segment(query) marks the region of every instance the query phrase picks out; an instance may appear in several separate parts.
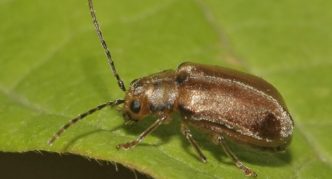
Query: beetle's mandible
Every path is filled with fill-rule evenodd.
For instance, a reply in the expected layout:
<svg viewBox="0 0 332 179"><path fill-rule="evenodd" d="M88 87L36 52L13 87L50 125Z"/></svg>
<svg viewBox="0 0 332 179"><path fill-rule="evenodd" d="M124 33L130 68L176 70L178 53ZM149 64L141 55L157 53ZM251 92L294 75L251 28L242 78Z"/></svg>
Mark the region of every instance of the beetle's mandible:
<svg viewBox="0 0 332 179"><path fill-rule="evenodd" d="M112 59L111 54L102 35L93 7L92 0L88 0L91 16L99 38L103 47L112 71L118 82L119 87L126 93L124 100L120 99L104 103L81 114L64 125L47 143L51 144L69 127L78 121L91 114L107 106L114 106L123 104L123 114L126 122L131 123L137 122L152 114L156 119L153 124L144 131L134 140L117 146L118 149L128 149L132 148L142 141L145 137L161 125L170 121L170 114L177 112L182 116L181 123L181 132L196 151L201 161L206 162L206 158L191 133L189 127L197 128L200 131L207 133L211 138L213 142L221 146L226 154L233 160L234 164L244 172L247 176L256 176L256 173L241 162L231 150L228 146L225 139L232 140L236 142L249 145L253 147L276 151L284 150L290 143L292 135L294 123L280 94L271 84L260 78L252 75L221 67L198 64L187 62L182 64L175 70L168 70L137 79L131 82L129 89L127 91L123 82L117 72Z"/></svg>

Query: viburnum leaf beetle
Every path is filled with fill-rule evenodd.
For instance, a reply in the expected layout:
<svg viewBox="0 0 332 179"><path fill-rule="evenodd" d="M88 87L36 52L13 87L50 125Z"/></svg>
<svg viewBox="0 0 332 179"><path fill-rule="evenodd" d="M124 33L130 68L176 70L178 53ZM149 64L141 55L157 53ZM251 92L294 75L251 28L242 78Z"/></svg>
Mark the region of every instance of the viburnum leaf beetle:
<svg viewBox="0 0 332 179"><path fill-rule="evenodd" d="M117 72L112 59L111 54L104 39L97 20L93 6L92 0L88 0L91 16L99 38L104 49L114 76L117 80L119 86L125 93L125 100L119 99L110 101L93 108L71 120L59 130L54 135L48 142L50 145L70 126L89 115L107 106L116 106L124 103L123 114L127 124L137 122L149 115L156 116L156 121L134 140L117 146L118 149L129 149L134 147L138 144L149 134L161 125L170 121L170 114L176 112L180 113L182 117L181 126L181 132L193 147L198 154L201 161L206 162L206 158L191 133L189 126L196 128L210 135L213 142L221 146L226 154L233 160L234 164L248 176L256 176L256 173L241 162L231 150L228 146L225 139L232 140L236 142L249 145L253 147L276 151L282 151L287 147L291 140L294 123L280 94L273 86L261 78L234 70L221 67L198 64L187 62L182 64L175 70L167 70L148 76L137 79L131 82L129 89L126 91L124 84Z"/></svg>

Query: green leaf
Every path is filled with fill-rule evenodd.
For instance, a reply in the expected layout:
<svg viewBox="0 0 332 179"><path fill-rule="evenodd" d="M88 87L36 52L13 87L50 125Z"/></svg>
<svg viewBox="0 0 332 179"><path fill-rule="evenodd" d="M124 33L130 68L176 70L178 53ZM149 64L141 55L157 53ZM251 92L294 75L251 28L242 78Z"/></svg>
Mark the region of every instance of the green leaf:
<svg viewBox="0 0 332 179"><path fill-rule="evenodd" d="M95 1L95 7L105 36L115 59L116 67L128 86L130 80L167 69L175 69L183 60L230 67L243 70L262 77L276 86L283 95L295 122L295 129L292 143L285 153L277 154L259 151L232 144L233 150L244 163L255 170L261 178L330 178L332 174L332 144L330 138L332 99L332 52L331 48L332 44L332 1L319 0L315 1L304 0L282 1L235 0L231 1L207 0L165 0L113 1ZM46 141L67 121L78 114L105 101L124 97L110 71L92 25L86 1L46 1L40 0L26 1L20 0L16 1L2 0L0 4L0 50L0 151L13 152L21 152L38 150L63 153L68 152L92 158L117 162L157 178L235 178L244 177L241 171L235 168L219 147L212 144L196 130L195 135L208 159L208 164L203 164L198 160L195 153L179 132L180 117L175 118L169 125L165 125L149 136L137 147L128 151L117 151L115 146L133 139L153 122L152 117L132 126L124 126L120 110L107 109L91 116L71 128L50 148Z"/></svg>

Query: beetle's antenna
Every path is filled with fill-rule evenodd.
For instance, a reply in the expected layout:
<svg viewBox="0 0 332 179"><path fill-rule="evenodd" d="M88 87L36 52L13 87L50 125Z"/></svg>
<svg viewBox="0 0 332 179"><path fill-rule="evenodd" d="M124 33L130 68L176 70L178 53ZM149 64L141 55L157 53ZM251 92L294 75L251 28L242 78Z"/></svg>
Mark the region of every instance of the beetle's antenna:
<svg viewBox="0 0 332 179"><path fill-rule="evenodd" d="M91 109L86 112L81 114L75 118L72 119L68 122L61 128L56 132L48 142L49 145L52 145L56 139L58 139L65 130L79 121L83 119L87 116L106 107L107 106L113 107L114 106L124 103L124 100L122 100L118 99L118 100L111 101L101 104L96 107Z"/></svg>
<svg viewBox="0 0 332 179"><path fill-rule="evenodd" d="M92 17L92 20L94 25L99 39L103 48L104 48L106 56L107 56L108 62L110 66L113 73L113 74L117 80L118 84L121 89L121 90L126 91L124 84L116 70L114 63L112 59L111 53L110 50L109 50L100 28L100 26L97 19L94 8L92 0L88 0L89 3L90 13Z"/></svg>

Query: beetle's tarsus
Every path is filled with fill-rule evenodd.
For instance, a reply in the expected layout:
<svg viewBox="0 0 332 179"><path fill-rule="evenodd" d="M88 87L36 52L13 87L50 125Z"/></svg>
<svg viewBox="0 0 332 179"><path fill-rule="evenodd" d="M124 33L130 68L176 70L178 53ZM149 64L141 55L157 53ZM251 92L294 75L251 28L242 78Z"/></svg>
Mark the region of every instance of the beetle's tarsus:
<svg viewBox="0 0 332 179"><path fill-rule="evenodd" d="M257 174L252 170L248 168L247 168L243 170L246 176L258 177L257 176Z"/></svg>
<svg viewBox="0 0 332 179"><path fill-rule="evenodd" d="M207 159L205 158L200 158L200 159L203 163L207 163Z"/></svg>
<svg viewBox="0 0 332 179"><path fill-rule="evenodd" d="M225 140L223 136L218 136L217 139L218 142L222 147L227 156L229 156L233 161L237 168L241 169L247 177L248 176L256 177L257 175L253 170L248 167L245 166L237 157L230 149L226 143Z"/></svg>
<svg viewBox="0 0 332 179"><path fill-rule="evenodd" d="M253 170L245 166L242 162L238 160L239 161L236 161L235 165L244 172L245 176L249 176L256 177L257 175Z"/></svg>
<svg viewBox="0 0 332 179"><path fill-rule="evenodd" d="M119 150L121 149L124 150L128 150L135 147L138 143L139 142L133 141L131 142L130 142L122 144L119 144L115 147Z"/></svg>
<svg viewBox="0 0 332 179"><path fill-rule="evenodd" d="M53 145L53 141L49 140L47 143L47 145L52 146Z"/></svg>

